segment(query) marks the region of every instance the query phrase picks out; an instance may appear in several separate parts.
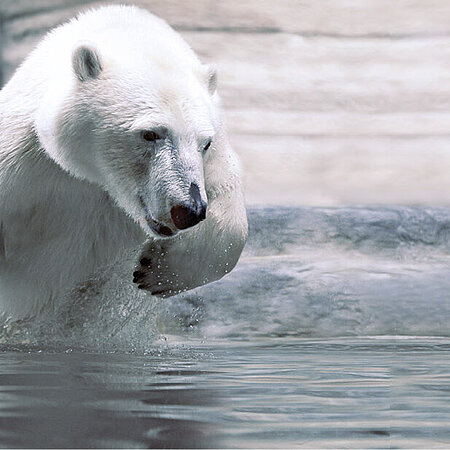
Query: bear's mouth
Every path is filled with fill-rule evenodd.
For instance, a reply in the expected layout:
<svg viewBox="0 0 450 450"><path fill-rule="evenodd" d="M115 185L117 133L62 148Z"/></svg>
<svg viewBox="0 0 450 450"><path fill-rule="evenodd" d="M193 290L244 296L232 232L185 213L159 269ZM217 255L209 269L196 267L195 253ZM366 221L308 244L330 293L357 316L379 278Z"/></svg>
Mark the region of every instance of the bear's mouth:
<svg viewBox="0 0 450 450"><path fill-rule="evenodd" d="M153 231L160 236L169 237L173 236L177 233L167 226L154 220L147 213L146 218L147 223L152 230Z"/></svg>
<svg viewBox="0 0 450 450"><path fill-rule="evenodd" d="M169 226L154 219L142 196L139 196L140 202L145 211L145 218L148 225L151 230L158 235L164 237L171 237L178 233L176 231L172 230Z"/></svg>

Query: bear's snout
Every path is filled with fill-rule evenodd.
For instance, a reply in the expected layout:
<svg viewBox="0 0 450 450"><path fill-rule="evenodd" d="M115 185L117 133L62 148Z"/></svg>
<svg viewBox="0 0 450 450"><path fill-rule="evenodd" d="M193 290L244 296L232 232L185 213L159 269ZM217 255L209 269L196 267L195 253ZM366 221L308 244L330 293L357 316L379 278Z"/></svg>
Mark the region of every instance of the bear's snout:
<svg viewBox="0 0 450 450"><path fill-rule="evenodd" d="M190 199L188 204L182 204L172 207L171 212L171 217L173 222L177 229L183 230L194 226L206 218L207 203L202 200L198 186L192 182L189 191Z"/></svg>

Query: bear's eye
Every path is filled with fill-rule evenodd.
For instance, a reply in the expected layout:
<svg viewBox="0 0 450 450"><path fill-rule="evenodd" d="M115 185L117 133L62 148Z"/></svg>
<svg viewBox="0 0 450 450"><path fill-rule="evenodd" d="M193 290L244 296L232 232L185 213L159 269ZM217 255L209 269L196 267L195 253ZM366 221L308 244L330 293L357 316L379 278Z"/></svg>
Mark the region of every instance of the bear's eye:
<svg viewBox="0 0 450 450"><path fill-rule="evenodd" d="M203 152L205 152L210 148L212 141L211 139L210 139L203 148Z"/></svg>
<svg viewBox="0 0 450 450"><path fill-rule="evenodd" d="M145 141L152 142L161 139L161 136L157 133L153 131L149 130L146 130L142 132L142 137Z"/></svg>

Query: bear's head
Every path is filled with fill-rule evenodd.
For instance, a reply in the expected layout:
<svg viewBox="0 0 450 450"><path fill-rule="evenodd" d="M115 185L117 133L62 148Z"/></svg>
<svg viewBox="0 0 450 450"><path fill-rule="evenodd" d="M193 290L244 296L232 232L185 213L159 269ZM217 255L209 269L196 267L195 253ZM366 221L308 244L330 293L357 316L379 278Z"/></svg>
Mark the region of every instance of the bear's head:
<svg viewBox="0 0 450 450"><path fill-rule="evenodd" d="M70 61L70 79L63 88L64 94L51 94L50 98L59 97L54 107L51 100L45 107L45 111L56 110L38 123L38 134L45 150L63 169L76 177L100 185L149 235L171 236L200 222L207 214L208 188L205 184L205 174L212 162L214 152L220 147L220 118L216 88L215 70L201 64L193 52L178 35L167 26L162 28L164 36L155 43L137 42L140 38L129 38L119 33L99 33L96 41L80 41L73 48Z"/></svg>

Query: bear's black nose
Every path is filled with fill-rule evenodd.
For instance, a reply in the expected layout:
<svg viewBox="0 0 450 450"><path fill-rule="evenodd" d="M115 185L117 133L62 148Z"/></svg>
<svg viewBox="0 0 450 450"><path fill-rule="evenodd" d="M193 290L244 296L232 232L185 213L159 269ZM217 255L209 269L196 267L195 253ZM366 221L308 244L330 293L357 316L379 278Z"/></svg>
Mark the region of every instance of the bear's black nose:
<svg viewBox="0 0 450 450"><path fill-rule="evenodd" d="M189 191L190 197L189 204L182 204L172 207L171 212L172 221L179 230L186 229L195 225L206 218L206 214L207 204L202 200L198 186L192 182Z"/></svg>

